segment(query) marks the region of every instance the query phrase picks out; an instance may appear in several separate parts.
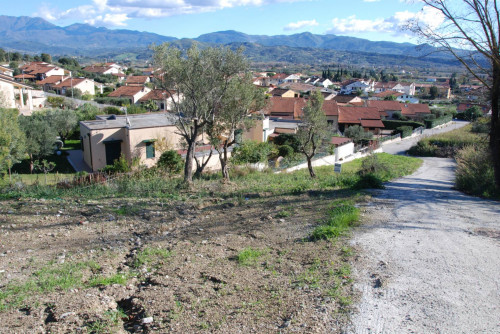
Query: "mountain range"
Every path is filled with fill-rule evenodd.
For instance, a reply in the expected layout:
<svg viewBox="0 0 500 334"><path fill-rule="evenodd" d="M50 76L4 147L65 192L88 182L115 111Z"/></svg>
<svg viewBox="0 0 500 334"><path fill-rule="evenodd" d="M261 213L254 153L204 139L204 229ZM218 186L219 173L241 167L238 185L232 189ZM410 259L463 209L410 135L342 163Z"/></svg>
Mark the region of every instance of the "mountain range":
<svg viewBox="0 0 500 334"><path fill-rule="evenodd" d="M77 56L102 55L116 55L126 52L147 53L149 45L169 42L181 48L187 48L196 41L202 47L216 45L228 45L234 48L245 45L245 52L252 61L286 61L295 63L309 59L319 61L338 60L351 55L357 55L364 59L376 56L388 55L395 57L399 56L417 61L422 57L432 52L433 48L428 45L415 45L410 43L380 42L357 38L330 34L324 35L319 35L306 32L297 34L269 36L265 35L250 35L231 30L208 33L193 39L181 39L152 33L121 29L113 30L105 28L98 28L85 24L74 24L64 27L57 26L41 18L2 16L0 18L0 47L9 50L32 53L49 53L53 55L73 55ZM425 61L452 65L457 64L449 56L442 54L433 56Z"/></svg>

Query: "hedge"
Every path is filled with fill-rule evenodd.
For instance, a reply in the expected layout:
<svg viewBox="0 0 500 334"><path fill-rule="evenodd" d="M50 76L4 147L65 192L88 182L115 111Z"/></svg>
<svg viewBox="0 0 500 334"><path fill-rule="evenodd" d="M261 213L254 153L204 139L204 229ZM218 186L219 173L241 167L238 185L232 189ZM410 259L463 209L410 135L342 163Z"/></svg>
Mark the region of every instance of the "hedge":
<svg viewBox="0 0 500 334"><path fill-rule="evenodd" d="M425 120L425 127L428 129L433 128L435 127L449 122L452 121L452 115L445 115L445 116L438 118L430 120Z"/></svg>
<svg viewBox="0 0 500 334"><path fill-rule="evenodd" d="M413 121L409 121L389 120L384 120L382 121L384 125L386 130L395 130L400 127L403 126L411 126L413 130L414 129L419 127L423 127L424 125L425 124Z"/></svg>
<svg viewBox="0 0 500 334"><path fill-rule="evenodd" d="M400 126L402 127L398 127L395 131L395 133L399 133L401 134L401 138L404 138L412 135L413 131L413 128L410 126Z"/></svg>

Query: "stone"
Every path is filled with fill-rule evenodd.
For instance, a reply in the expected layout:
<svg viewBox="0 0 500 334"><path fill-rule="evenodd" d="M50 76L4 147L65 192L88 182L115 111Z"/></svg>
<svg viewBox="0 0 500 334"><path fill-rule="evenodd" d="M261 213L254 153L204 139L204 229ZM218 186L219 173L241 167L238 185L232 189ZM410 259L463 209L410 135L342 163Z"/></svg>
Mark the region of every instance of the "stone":
<svg viewBox="0 0 500 334"><path fill-rule="evenodd" d="M143 318L141 321L142 324L148 324L153 322L154 321L153 317L145 317L147 318Z"/></svg>

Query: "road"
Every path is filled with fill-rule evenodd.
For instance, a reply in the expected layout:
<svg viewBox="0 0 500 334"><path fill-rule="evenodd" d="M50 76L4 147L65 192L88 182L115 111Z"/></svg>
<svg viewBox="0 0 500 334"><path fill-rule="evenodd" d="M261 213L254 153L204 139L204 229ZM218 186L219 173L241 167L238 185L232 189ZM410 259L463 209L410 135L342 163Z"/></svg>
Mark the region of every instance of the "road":
<svg viewBox="0 0 500 334"><path fill-rule="evenodd" d="M408 149L416 144L422 137L429 136L435 134L446 132L462 127L470 123L469 122L461 121L453 121L453 122L441 128L426 129L422 135L422 136L410 138L407 138L399 142L392 143L383 145L384 152L392 154L397 154L401 155L405 153Z"/></svg>
<svg viewBox="0 0 500 334"><path fill-rule="evenodd" d="M360 301L352 320L352 325L347 332L352 333L500 333L500 203L468 196L453 190L455 162L451 159L425 158L423 165L415 174L388 183L385 190L374 191L373 201L368 207L365 216L367 221L353 237L352 243L360 256L354 265L357 282L355 288L360 294Z"/></svg>

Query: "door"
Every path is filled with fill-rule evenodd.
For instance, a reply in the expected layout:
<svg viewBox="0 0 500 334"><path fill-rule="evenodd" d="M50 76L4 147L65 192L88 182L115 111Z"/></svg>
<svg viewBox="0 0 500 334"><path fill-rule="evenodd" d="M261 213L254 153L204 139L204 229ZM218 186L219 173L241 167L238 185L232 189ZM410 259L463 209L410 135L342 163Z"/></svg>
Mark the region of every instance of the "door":
<svg viewBox="0 0 500 334"><path fill-rule="evenodd" d="M121 154L121 141L112 141L114 142L109 142L105 143L106 157L106 164L109 165L113 165L114 161L114 160L119 159L119 158Z"/></svg>

